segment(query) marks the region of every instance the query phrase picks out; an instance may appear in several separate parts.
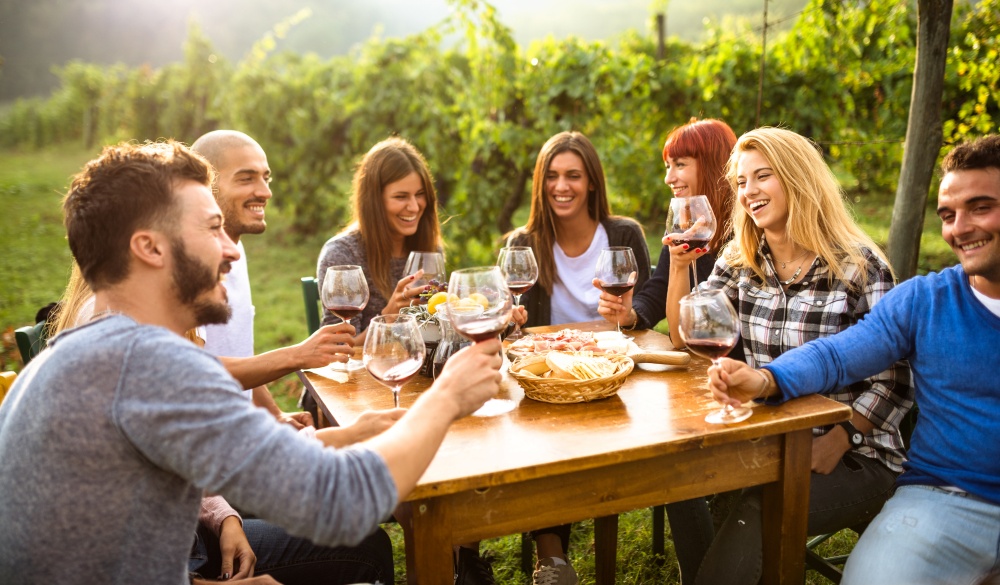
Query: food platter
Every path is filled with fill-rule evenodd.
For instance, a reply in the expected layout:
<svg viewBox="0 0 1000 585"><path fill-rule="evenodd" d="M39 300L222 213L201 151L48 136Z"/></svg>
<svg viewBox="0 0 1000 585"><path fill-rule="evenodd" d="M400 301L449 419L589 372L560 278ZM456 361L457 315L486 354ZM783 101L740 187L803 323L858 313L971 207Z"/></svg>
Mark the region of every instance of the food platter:
<svg viewBox="0 0 1000 585"><path fill-rule="evenodd" d="M593 332L570 329L564 329L556 332L530 334L510 344L507 350L507 356L513 363L519 359L537 355L544 355L550 351L569 352L586 352L592 355L623 355L631 357L636 364L655 364L666 367L688 365L691 356L685 352L662 350L645 350L637 346L634 342L615 331Z"/></svg>

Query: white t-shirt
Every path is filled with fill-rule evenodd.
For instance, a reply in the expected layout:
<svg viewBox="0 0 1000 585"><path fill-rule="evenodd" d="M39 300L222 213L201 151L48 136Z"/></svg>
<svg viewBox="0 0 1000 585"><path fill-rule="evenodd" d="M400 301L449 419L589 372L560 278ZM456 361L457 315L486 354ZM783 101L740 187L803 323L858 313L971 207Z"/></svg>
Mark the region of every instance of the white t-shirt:
<svg viewBox="0 0 1000 585"><path fill-rule="evenodd" d="M231 271L227 274L223 282L227 292L229 304L232 310L232 317L226 325L207 325L196 332L205 340L204 349L213 355L225 357L252 357L254 353L254 323L255 309L252 302L246 255L242 241L236 244L240 254L240 259L232 263ZM252 397L252 391L247 389L246 394Z"/></svg>
<svg viewBox="0 0 1000 585"><path fill-rule="evenodd" d="M979 301L982 302L985 307L996 316L1000 317L1000 299L994 299L989 297L972 287L971 287L974 294Z"/></svg>
<svg viewBox="0 0 1000 585"><path fill-rule="evenodd" d="M557 325L567 323L592 321L602 319L597 309L601 291L592 285L600 252L609 245L608 235L603 225L599 223L591 243L584 253L576 257L568 257L557 243L552 244L557 278L554 284L551 299L551 325Z"/></svg>

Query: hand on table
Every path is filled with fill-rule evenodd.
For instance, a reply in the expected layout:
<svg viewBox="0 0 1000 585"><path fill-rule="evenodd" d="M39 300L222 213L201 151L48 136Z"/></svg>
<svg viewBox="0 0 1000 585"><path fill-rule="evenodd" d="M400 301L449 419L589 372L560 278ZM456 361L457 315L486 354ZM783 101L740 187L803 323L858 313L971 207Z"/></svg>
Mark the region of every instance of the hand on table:
<svg viewBox="0 0 1000 585"><path fill-rule="evenodd" d="M353 351L355 330L353 326L347 323L322 326L308 338L296 346L299 364L299 369L305 369L323 367L335 361L342 362L347 362Z"/></svg>
<svg viewBox="0 0 1000 585"><path fill-rule="evenodd" d="M501 351L502 347L499 341L492 339L486 341L478 342L461 350L450 357L433 385L432 390L448 399L457 409L456 420L472 413L497 394L501 378L499 370L502 363Z"/></svg>
<svg viewBox="0 0 1000 585"><path fill-rule="evenodd" d="M357 442L365 440L382 433L389 428L405 414L406 409L401 408L395 409L365 411L351 424L347 428L355 432L354 439Z"/></svg>
<svg viewBox="0 0 1000 585"><path fill-rule="evenodd" d="M248 578L253 576L256 560L255 554L251 548L243 529L240 519L236 516L229 516L222 521L219 537L219 541L221 557L221 574L219 578L224 580L229 579L234 580Z"/></svg>
<svg viewBox="0 0 1000 585"><path fill-rule="evenodd" d="M604 292L600 285L600 280L596 278L592 280L592 285L602 291L599 297L598 313L610 323L620 324L627 327L633 325L630 315L633 307L632 302L634 289L628 291L620 297Z"/></svg>
<svg viewBox="0 0 1000 585"><path fill-rule="evenodd" d="M761 373L744 363L728 358L721 358L719 366L710 366L708 370L709 377L708 384L716 401L723 405L729 404L735 408L740 406L743 402L768 395L766 391L762 394L762 388L766 386L770 387L769 378L763 378Z"/></svg>

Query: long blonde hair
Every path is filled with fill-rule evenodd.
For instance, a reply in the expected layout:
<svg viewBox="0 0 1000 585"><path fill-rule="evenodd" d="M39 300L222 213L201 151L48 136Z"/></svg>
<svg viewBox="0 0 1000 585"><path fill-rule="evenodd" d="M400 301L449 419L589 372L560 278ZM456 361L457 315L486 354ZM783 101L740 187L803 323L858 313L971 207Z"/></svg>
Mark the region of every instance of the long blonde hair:
<svg viewBox="0 0 1000 585"><path fill-rule="evenodd" d="M392 249L390 239L385 236L391 229L386 212L383 191L386 186L417 172L426 195L426 206L419 221L416 233L404 239L404 253L415 251L436 251L444 248L437 212L436 194L432 177L425 159L415 147L402 138L393 137L375 144L358 164L353 179L353 192L352 197L354 220L342 233L355 230L360 232L372 278L380 294L386 299L390 298L396 285L391 272Z"/></svg>
<svg viewBox="0 0 1000 585"><path fill-rule="evenodd" d="M840 186L815 145L803 136L784 128L763 127L746 133L738 139L727 166L727 176L734 193L737 193L737 165L740 155L748 151L757 151L767 160L785 195L788 211L785 229L788 239L821 257L830 267L829 280L844 280L851 289L856 287L847 277L847 265L854 264L860 268L861 287L867 283L868 263L862 249L867 247L889 266L889 262L879 247L855 222L847 206ZM749 267L762 281L766 280L759 251L763 230L757 226L742 205L733 205L732 218L733 238L725 251L725 259L732 267Z"/></svg>

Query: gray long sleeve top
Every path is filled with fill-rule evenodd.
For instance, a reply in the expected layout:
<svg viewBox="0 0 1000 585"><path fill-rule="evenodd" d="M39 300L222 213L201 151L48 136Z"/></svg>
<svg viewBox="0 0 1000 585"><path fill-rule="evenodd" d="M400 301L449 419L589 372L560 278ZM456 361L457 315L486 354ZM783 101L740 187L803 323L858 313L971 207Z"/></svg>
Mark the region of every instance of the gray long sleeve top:
<svg viewBox="0 0 1000 585"><path fill-rule="evenodd" d="M294 432L245 400L238 385L216 359L166 329L138 324L125 316L114 316L62 333L22 372L0 410L0 576L15 583L187 583L186 565L203 490L221 494L235 505L296 534L326 545L357 544L390 514L397 502L396 486L381 456L363 447L335 450Z"/></svg>

